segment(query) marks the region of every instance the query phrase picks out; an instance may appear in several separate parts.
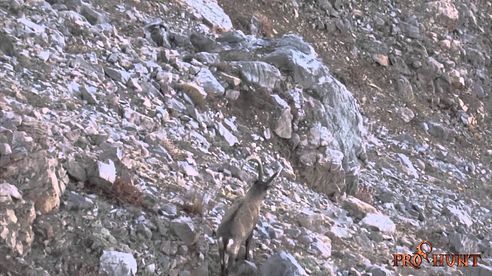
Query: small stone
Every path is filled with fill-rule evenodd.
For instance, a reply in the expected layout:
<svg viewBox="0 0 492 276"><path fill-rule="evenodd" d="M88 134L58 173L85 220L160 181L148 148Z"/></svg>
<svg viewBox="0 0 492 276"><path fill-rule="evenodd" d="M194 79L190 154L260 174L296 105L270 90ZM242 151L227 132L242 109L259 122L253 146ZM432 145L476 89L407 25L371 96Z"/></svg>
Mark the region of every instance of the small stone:
<svg viewBox="0 0 492 276"><path fill-rule="evenodd" d="M265 62L259 61L241 61L239 62L234 62L233 64L240 72L243 79L247 82L251 84L256 85L270 91L274 88L276 83L280 80L281 74L279 70L275 67Z"/></svg>
<svg viewBox="0 0 492 276"><path fill-rule="evenodd" d="M199 236L191 218L187 217L181 217L171 221L171 227L176 235L187 245L193 245L197 241Z"/></svg>
<svg viewBox="0 0 492 276"><path fill-rule="evenodd" d="M227 32L233 28L232 21L217 2L212 2L204 0L186 0L182 2L182 3L190 8L195 12L200 15L200 18L203 18L207 24L215 30L223 32Z"/></svg>
<svg viewBox="0 0 492 276"><path fill-rule="evenodd" d="M473 224L473 222L469 214L465 211L457 207L449 205L447 205L443 210L443 214L446 215L451 215L455 218L462 224L467 227L471 227Z"/></svg>
<svg viewBox="0 0 492 276"><path fill-rule="evenodd" d="M290 109L284 109L281 114L277 121L274 131L279 137L286 139L290 139L292 136L292 125L293 115L291 114Z"/></svg>
<svg viewBox="0 0 492 276"><path fill-rule="evenodd" d="M225 91L224 87L218 81L209 69L203 68L202 68L195 78L195 81L204 89L206 93L211 94L216 96L219 95L223 95Z"/></svg>
<svg viewBox="0 0 492 276"><path fill-rule="evenodd" d="M389 65L389 59L387 55L381 54L374 54L372 58L376 62L380 65L386 67Z"/></svg>
<svg viewBox="0 0 492 276"><path fill-rule="evenodd" d="M404 172L408 175L413 177L414 178L418 179L419 177L419 175L413 164L410 159L406 155L399 153L397 155L400 161L401 166Z"/></svg>
<svg viewBox="0 0 492 276"><path fill-rule="evenodd" d="M400 116L405 123L409 123L411 121L415 118L415 116L414 112L410 109L406 107L402 108L399 111Z"/></svg>
<svg viewBox="0 0 492 276"><path fill-rule="evenodd" d="M226 89L226 93L225 95L227 99L235 101L236 100L240 97L240 91L236 90L234 90L228 89L227 91Z"/></svg>
<svg viewBox="0 0 492 276"><path fill-rule="evenodd" d="M92 209L94 206L94 202L90 199L86 197L74 192L69 192L68 197L66 204L67 209L72 210L77 210Z"/></svg>
<svg viewBox="0 0 492 276"><path fill-rule="evenodd" d="M0 186L0 202L5 202L10 201L13 199L22 199L22 195L21 195L16 186L6 183L1 183Z"/></svg>
<svg viewBox="0 0 492 276"><path fill-rule="evenodd" d="M87 86L82 86L80 90L82 99L86 101L90 104L94 105L98 104L98 101L95 95L96 89L95 87Z"/></svg>
<svg viewBox="0 0 492 276"><path fill-rule="evenodd" d="M126 84L130 78L130 74L128 72L111 68L109 67L104 67L104 71L106 75L110 77L112 80Z"/></svg>
<svg viewBox="0 0 492 276"><path fill-rule="evenodd" d="M331 256L331 252L332 248L331 241L329 238L324 236L318 235L315 240L311 245L311 248L315 250L318 256L322 257L323 258L327 258Z"/></svg>
<svg viewBox="0 0 492 276"><path fill-rule="evenodd" d="M89 181L94 184L100 186L104 189L111 189L112 185L116 180L116 168L114 162L111 160L107 160L106 162L98 161L96 163L90 171L89 169L88 175Z"/></svg>
<svg viewBox="0 0 492 276"><path fill-rule="evenodd" d="M372 273L373 276L392 276L393 274L391 271L381 266L374 265L368 268L369 273Z"/></svg>
<svg viewBox="0 0 492 276"><path fill-rule="evenodd" d="M195 54L195 59L205 64L211 65L216 64L220 62L220 58L219 54L215 53L200 52Z"/></svg>
<svg viewBox="0 0 492 276"><path fill-rule="evenodd" d="M0 143L0 156L4 156L12 154L12 151L10 145L6 143Z"/></svg>
<svg viewBox="0 0 492 276"><path fill-rule="evenodd" d="M475 238L470 236L471 235L462 234L455 232L454 232L449 235L449 243L454 252L479 252L478 243L478 242Z"/></svg>
<svg viewBox="0 0 492 276"><path fill-rule="evenodd" d="M196 169L195 167L191 165L184 161L179 161L181 162L178 162L179 167L181 168L184 173L188 176L196 176L194 177L200 176L200 174Z"/></svg>
<svg viewBox="0 0 492 276"><path fill-rule="evenodd" d="M258 271L258 270L257 266L253 263L249 261L245 260L245 261L240 263L237 267L237 270L232 273L232 275L237 276L244 276L257 275Z"/></svg>
<svg viewBox="0 0 492 276"><path fill-rule="evenodd" d="M459 19L459 12L455 5L454 5L453 1L443 0L436 1L431 1L427 3L429 15L433 17L432 18L436 19L437 23L438 23L448 28L449 31L453 30L457 27Z"/></svg>
<svg viewBox="0 0 492 276"><path fill-rule="evenodd" d="M358 199L358 198L351 196L347 196L344 201L343 204L343 208L347 210L351 214L356 217L361 219L365 217L367 215L371 213L377 213L377 212L376 208L369 204Z"/></svg>
<svg viewBox="0 0 492 276"><path fill-rule="evenodd" d="M341 227L335 225L330 228L330 237L335 237L341 239L348 239L352 236L347 228Z"/></svg>
<svg viewBox="0 0 492 276"><path fill-rule="evenodd" d="M221 77L223 79L228 83L230 87L238 87L241 83L241 79L237 77L227 74L223 72L220 72L219 74Z"/></svg>
<svg viewBox="0 0 492 276"><path fill-rule="evenodd" d="M88 22L92 25L95 25L100 24L105 22L106 20L105 16L91 7L90 5L84 4L83 4L80 10L80 14L86 18Z"/></svg>
<svg viewBox="0 0 492 276"><path fill-rule="evenodd" d="M196 32L192 32L190 35L190 41L193 46L199 51L206 52L211 52L215 51L218 46L218 44L215 40L204 34Z"/></svg>
<svg viewBox="0 0 492 276"><path fill-rule="evenodd" d="M110 276L131 276L136 275L137 271L137 263L135 259L132 254L115 251L104 251L100 259L100 268L99 273L105 273Z"/></svg>
<svg viewBox="0 0 492 276"><path fill-rule="evenodd" d="M207 95L206 91L201 87L196 84L192 83L184 83L180 85L180 89L182 89L191 99L195 105L200 106L204 106Z"/></svg>
<svg viewBox="0 0 492 276"><path fill-rule="evenodd" d="M216 127L220 135L226 140L229 145L230 146L234 146L234 145L239 143L239 141L222 123L218 122L216 123Z"/></svg>
<svg viewBox="0 0 492 276"><path fill-rule="evenodd" d="M297 261L291 254L284 251L282 251L272 256L261 266L260 271L261 275L276 276L284 276L282 275L296 276L307 275L306 271L302 267Z"/></svg>
<svg viewBox="0 0 492 276"><path fill-rule="evenodd" d="M387 234L391 234L395 232L396 228L396 226L393 222L388 216L378 213L369 213L361 222L361 223L379 231Z"/></svg>

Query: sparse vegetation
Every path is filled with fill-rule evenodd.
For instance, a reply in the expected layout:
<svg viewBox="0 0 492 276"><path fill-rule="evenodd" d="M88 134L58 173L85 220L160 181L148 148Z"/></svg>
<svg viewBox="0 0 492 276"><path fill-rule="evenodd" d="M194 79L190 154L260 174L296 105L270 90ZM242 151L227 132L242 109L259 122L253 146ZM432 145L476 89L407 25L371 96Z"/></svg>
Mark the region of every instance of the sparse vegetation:
<svg viewBox="0 0 492 276"><path fill-rule="evenodd" d="M373 188L366 185L360 185L358 190L355 195L355 197L371 205L373 205L374 201L374 192L375 192Z"/></svg>
<svg viewBox="0 0 492 276"><path fill-rule="evenodd" d="M181 207L187 213L191 215L194 215L203 216L206 209L207 201L207 194L202 191L197 191L193 190L186 193L184 197L184 202Z"/></svg>

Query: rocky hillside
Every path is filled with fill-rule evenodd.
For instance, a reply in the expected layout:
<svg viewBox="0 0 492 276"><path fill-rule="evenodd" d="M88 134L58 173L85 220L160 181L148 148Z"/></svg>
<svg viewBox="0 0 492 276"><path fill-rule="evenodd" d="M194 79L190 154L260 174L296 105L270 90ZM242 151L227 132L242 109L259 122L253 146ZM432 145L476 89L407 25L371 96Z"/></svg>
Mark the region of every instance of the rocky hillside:
<svg viewBox="0 0 492 276"><path fill-rule="evenodd" d="M0 0L0 275L219 275L219 258L214 232L234 198L243 195L257 176L255 165L244 160L254 153L262 158L267 176L282 166L284 171L268 193L253 237L253 259L236 265L234 275L490 275L492 271L492 80L492 4L487 1L446 0L430 1L348 1L328 0L308 1L158 0L152 1ZM433 267L425 262L419 270L392 266L392 253L412 253L423 239L432 242L434 252L481 253L478 268Z"/></svg>

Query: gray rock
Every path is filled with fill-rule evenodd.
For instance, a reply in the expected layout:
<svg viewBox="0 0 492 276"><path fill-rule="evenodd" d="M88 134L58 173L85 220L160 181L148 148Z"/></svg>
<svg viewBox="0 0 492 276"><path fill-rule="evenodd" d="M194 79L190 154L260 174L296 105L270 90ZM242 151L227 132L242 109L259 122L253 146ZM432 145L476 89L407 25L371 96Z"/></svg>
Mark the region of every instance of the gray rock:
<svg viewBox="0 0 492 276"><path fill-rule="evenodd" d="M319 235L313 242L310 247L317 253L317 256L319 256L323 258L327 258L331 256L332 252L332 249L331 240L327 237Z"/></svg>
<svg viewBox="0 0 492 276"><path fill-rule="evenodd" d="M359 108L354 98L344 85L332 77L328 69L317 57L312 49L298 36L289 35L279 39L276 44L283 45L267 55L262 59L285 71L290 73L295 82L314 95L313 98L303 95L306 99L303 104L310 106L302 108L306 115L305 117L312 125L319 123L335 136L332 145L323 152L316 149L312 154L322 156L316 161L301 168L302 175L306 181L319 191L333 195L339 194L344 188L345 173L359 166L359 159L365 159L365 146L361 139L366 131L363 125ZM300 157L311 151L309 147L296 153ZM342 153L341 157L337 154L331 153ZM298 134L302 136L303 132Z"/></svg>
<svg viewBox="0 0 492 276"><path fill-rule="evenodd" d="M408 157L409 156L403 155L405 154L398 153L397 155L400 161L400 163L404 172L408 175L413 177L417 179L419 178L419 175L417 171Z"/></svg>
<svg viewBox="0 0 492 276"><path fill-rule="evenodd" d="M228 89L225 93L225 97L230 100L234 100L233 101L238 99L240 95L240 91L236 90Z"/></svg>
<svg viewBox="0 0 492 276"><path fill-rule="evenodd" d="M437 21L435 22L446 27L450 31L454 30L457 27L459 19L459 12L453 2L449 1L441 0L436 1L431 1L426 3L428 15Z"/></svg>
<svg viewBox="0 0 492 276"><path fill-rule="evenodd" d="M95 93L97 89L94 87L85 85L80 88L80 90L82 99L86 101L90 104L94 105L98 104L98 101L96 97Z"/></svg>
<svg viewBox="0 0 492 276"><path fill-rule="evenodd" d="M12 151L10 145L6 143L0 143L0 156L4 156L12 154Z"/></svg>
<svg viewBox="0 0 492 276"><path fill-rule="evenodd" d="M335 237L339 239L348 239L352 237L352 235L349 230L349 229L342 227L340 227L335 225L330 228L330 233L329 231L330 237Z"/></svg>
<svg viewBox="0 0 492 276"><path fill-rule="evenodd" d="M22 199L22 196L17 187L8 183L0 183L0 202L8 202L12 200L13 199Z"/></svg>
<svg viewBox="0 0 492 276"><path fill-rule="evenodd" d="M173 218L177 216L177 208L175 204L169 203L165 203L167 204L163 204L160 209L164 214L165 215L169 217Z"/></svg>
<svg viewBox="0 0 492 276"><path fill-rule="evenodd" d="M396 229L396 225L393 222L388 216L378 213L369 213L361 222L361 223L379 231L385 233L390 234L394 233Z"/></svg>
<svg viewBox="0 0 492 276"><path fill-rule="evenodd" d="M206 68L202 68L195 78L195 80L198 84L204 88L205 92L217 96L223 95L225 91L225 89L215 77L211 72L210 70Z"/></svg>
<svg viewBox="0 0 492 276"><path fill-rule="evenodd" d="M468 269L469 271L470 272L465 275L474 276L485 276L492 275L492 265L488 265L482 264L479 263L477 267L469 267ZM466 268L465 271L467 270Z"/></svg>
<svg viewBox="0 0 492 276"><path fill-rule="evenodd" d="M207 93L202 87L190 82L186 83L180 84L180 89L184 91L191 99L195 105L202 107L205 105L205 100L207 96ZM177 104L179 103L180 106L177 105L175 109L179 110L179 111L183 112L187 108L183 106L185 105L180 104L177 99L173 99L175 100L170 100Z"/></svg>
<svg viewBox="0 0 492 276"><path fill-rule="evenodd" d="M270 91L274 88L276 83L280 80L281 75L279 70L275 67L265 62L257 61L239 61L230 63L240 72L241 76L245 81L249 83L260 87Z"/></svg>
<svg viewBox="0 0 492 276"><path fill-rule="evenodd" d="M185 174L189 176L199 176L200 174L196 169L195 167L189 164L185 161L178 161L178 165Z"/></svg>
<svg viewBox="0 0 492 276"><path fill-rule="evenodd" d="M89 181L95 185L97 185L104 189L111 190L112 184L115 182L117 173L115 165L112 160L108 160L104 162L98 161L87 171Z"/></svg>
<svg viewBox="0 0 492 276"><path fill-rule="evenodd" d="M289 108L285 108L282 112L280 116L277 120L274 130L275 133L280 137L286 139L290 139L292 136L292 123L293 117L291 113Z"/></svg>
<svg viewBox="0 0 492 276"><path fill-rule="evenodd" d="M77 210L92 209L94 206L94 202L90 199L75 192L71 191L68 195L67 201L66 204L67 209L72 210Z"/></svg>
<svg viewBox="0 0 492 276"><path fill-rule="evenodd" d="M478 240L468 234L461 234L456 232L452 232L449 236L448 235L450 247L457 253L463 253L468 252L472 253L475 252L479 252L478 244Z"/></svg>
<svg viewBox="0 0 492 276"><path fill-rule="evenodd" d="M204 34L196 32L192 32L190 35L190 41L191 43L198 51L203 52L213 52L218 50L219 46L217 42L211 38Z"/></svg>
<svg viewBox="0 0 492 276"><path fill-rule="evenodd" d="M236 270L233 271L231 276L254 276L258 274L258 269L254 263L247 261L243 261L245 262L242 262L238 265L237 266Z"/></svg>
<svg viewBox="0 0 492 276"><path fill-rule="evenodd" d="M265 276L295 276L308 275L303 268L291 254L284 251L282 251L270 257L260 268L260 275Z"/></svg>
<svg viewBox="0 0 492 276"><path fill-rule="evenodd" d="M191 8L197 13L201 15L205 22L211 26L215 29L221 30L222 32L226 32L232 29L233 27L232 23L229 17L217 3L204 0L186 0L182 2Z"/></svg>
<svg viewBox="0 0 492 276"><path fill-rule="evenodd" d="M194 55L195 59L205 64L211 65L216 64L220 62L220 58L219 54L215 53L199 52Z"/></svg>
<svg viewBox="0 0 492 276"><path fill-rule="evenodd" d="M471 227L473 224L473 222L470 215L464 210L460 208L450 205L446 205L443 210L443 214L446 215L452 215L454 219L455 219L460 223L467 227Z"/></svg>
<svg viewBox="0 0 492 276"><path fill-rule="evenodd" d="M371 205L365 202L364 202L357 198L352 196L347 196L343 202L343 208L347 210L352 215L356 217L361 219L365 217L367 215L371 213L376 213L377 209Z"/></svg>
<svg viewBox="0 0 492 276"><path fill-rule="evenodd" d="M428 129L428 133L436 138L446 140L450 139L452 136L452 131L448 128L438 123L434 122L429 122L427 123Z"/></svg>
<svg viewBox="0 0 492 276"><path fill-rule="evenodd" d="M123 83L124 84L128 83L129 80L131 75L127 72L122 70L115 69L105 66L104 69L105 74L109 76L112 80Z"/></svg>
<svg viewBox="0 0 492 276"><path fill-rule="evenodd" d="M104 15L94 9L94 8L87 4L84 4L81 6L80 13L83 17L84 16L91 25L95 25L104 23L108 20L107 19Z"/></svg>
<svg viewBox="0 0 492 276"><path fill-rule="evenodd" d="M416 39L420 39L422 35L421 35L419 27L415 25L405 22L401 21L399 26L405 35L406 35L411 38Z"/></svg>
<svg viewBox="0 0 492 276"><path fill-rule="evenodd" d="M405 123L409 123L411 121L415 118L415 114L414 113L410 108L405 107L400 109L399 108L399 112L400 116Z"/></svg>
<svg viewBox="0 0 492 276"><path fill-rule="evenodd" d="M197 230L194 225L192 220L188 217L180 217L171 221L171 227L174 232L185 244L189 246L195 244L197 241L199 236Z"/></svg>
<svg viewBox="0 0 492 276"><path fill-rule="evenodd" d="M394 275L394 273L387 269L381 266L375 265L373 265L367 269L369 273L372 273L372 276L390 276Z"/></svg>
<svg viewBox="0 0 492 276"><path fill-rule="evenodd" d="M5 32L0 32L0 52L3 52L4 54L12 57L13 56L16 54L14 44L8 34L4 33Z"/></svg>
<svg viewBox="0 0 492 276"><path fill-rule="evenodd" d="M28 33L32 33L36 35L41 35L45 34L46 27L42 25L37 24L30 20L26 17L22 17L17 19L17 22L21 24L25 27L24 30Z"/></svg>
<svg viewBox="0 0 492 276"><path fill-rule="evenodd" d="M224 138L229 145L230 146L234 146L234 145L239 143L239 141L223 124L219 122L216 123L216 128L221 136Z"/></svg>
<svg viewBox="0 0 492 276"><path fill-rule="evenodd" d="M132 254L115 251L104 251L100 258L100 268L99 273L105 273L110 276L131 276L136 275L137 271L137 263L135 259Z"/></svg>

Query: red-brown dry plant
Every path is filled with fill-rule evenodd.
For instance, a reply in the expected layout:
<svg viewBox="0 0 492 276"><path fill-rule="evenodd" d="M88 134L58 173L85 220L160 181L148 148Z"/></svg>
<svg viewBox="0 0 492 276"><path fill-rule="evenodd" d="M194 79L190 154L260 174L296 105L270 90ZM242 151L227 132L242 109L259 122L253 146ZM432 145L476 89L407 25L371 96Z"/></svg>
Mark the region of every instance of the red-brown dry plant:
<svg viewBox="0 0 492 276"><path fill-rule="evenodd" d="M357 192L356 191L355 197L371 205L374 203L374 189L366 185L360 185Z"/></svg>
<svg viewBox="0 0 492 276"><path fill-rule="evenodd" d="M143 198L143 194L137 186L135 186L128 172L123 172L121 176L118 177L112 187L112 192L115 197L121 202L128 203L134 205L141 206Z"/></svg>
<svg viewBox="0 0 492 276"><path fill-rule="evenodd" d="M203 216L206 208L206 195L204 192L200 191L190 191L186 193L184 197L184 201L182 205L182 208L186 213L196 215Z"/></svg>

